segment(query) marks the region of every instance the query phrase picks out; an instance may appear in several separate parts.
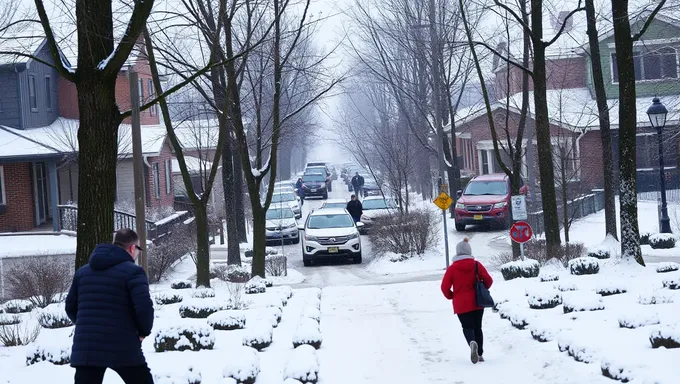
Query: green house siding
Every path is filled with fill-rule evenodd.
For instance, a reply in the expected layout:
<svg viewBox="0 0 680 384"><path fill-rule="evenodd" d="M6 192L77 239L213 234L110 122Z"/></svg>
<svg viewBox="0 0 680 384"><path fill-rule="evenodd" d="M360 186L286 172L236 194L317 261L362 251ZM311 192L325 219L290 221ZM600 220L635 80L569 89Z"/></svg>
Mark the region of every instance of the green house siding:
<svg viewBox="0 0 680 384"><path fill-rule="evenodd" d="M660 40L671 39L680 40L680 28L662 21L654 20L639 42L647 44L637 45L633 48L643 52L650 51L654 51L664 47L670 47L675 48L680 59L680 41L672 41L668 43L656 44L650 40ZM661 96L680 93L680 79L650 80L636 81L636 92L638 97L646 97ZM600 41L600 48L606 92L609 99L618 98L618 83L612 83L612 54L616 52L614 47L609 47L609 45L614 43L614 35ZM593 94L594 94L590 59L588 57L587 74L587 85ZM637 22L632 28L633 32L640 29L642 22ZM680 75L680 68L677 73Z"/></svg>

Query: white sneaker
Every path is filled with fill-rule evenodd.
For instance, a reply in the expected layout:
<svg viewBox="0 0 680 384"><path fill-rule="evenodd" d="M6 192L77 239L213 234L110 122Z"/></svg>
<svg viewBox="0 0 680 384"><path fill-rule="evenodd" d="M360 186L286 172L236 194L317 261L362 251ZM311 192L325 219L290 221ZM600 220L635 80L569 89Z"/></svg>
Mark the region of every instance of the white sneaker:
<svg viewBox="0 0 680 384"><path fill-rule="evenodd" d="M470 354L471 362L474 364L478 363L480 357L478 353L478 345L475 340L470 342L470 346L471 356Z"/></svg>

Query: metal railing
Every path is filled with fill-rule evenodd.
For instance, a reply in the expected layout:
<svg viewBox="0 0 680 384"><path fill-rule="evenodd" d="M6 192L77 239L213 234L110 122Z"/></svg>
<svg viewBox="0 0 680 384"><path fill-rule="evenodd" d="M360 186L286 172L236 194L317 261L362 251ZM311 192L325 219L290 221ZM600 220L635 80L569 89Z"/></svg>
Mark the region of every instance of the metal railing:
<svg viewBox="0 0 680 384"><path fill-rule="evenodd" d="M604 209L604 190L597 189L592 191L592 193L574 199L568 202L568 213L571 219L575 220L597 212ZM544 216L542 211L538 211L529 213L527 221L531 226L534 234L540 234L544 232ZM564 209L562 204L558 204L558 212L560 229L563 225L563 213Z"/></svg>

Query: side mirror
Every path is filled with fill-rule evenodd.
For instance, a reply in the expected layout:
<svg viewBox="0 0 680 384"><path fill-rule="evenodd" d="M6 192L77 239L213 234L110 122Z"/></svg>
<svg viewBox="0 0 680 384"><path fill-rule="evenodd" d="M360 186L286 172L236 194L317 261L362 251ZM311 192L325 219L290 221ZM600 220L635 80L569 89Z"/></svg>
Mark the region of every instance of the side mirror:
<svg viewBox="0 0 680 384"><path fill-rule="evenodd" d="M456 194L458 200L462 195L463 191L462 190L458 190Z"/></svg>
<svg viewBox="0 0 680 384"><path fill-rule="evenodd" d="M299 231L304 231L304 225L302 224L298 224L297 227Z"/></svg>
<svg viewBox="0 0 680 384"><path fill-rule="evenodd" d="M356 226L357 228L361 228L364 227L364 223L362 222L356 222Z"/></svg>

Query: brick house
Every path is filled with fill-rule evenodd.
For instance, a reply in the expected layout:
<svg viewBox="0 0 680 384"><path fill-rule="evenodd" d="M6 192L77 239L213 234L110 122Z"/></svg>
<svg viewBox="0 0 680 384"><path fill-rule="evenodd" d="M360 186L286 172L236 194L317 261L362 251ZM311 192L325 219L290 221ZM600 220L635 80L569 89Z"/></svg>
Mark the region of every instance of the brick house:
<svg viewBox="0 0 680 384"><path fill-rule="evenodd" d="M587 40L585 15L581 11L568 27L569 36L560 38L562 42L547 52L547 78L549 116L554 154L569 152L568 166L573 175L571 182L587 189L602 187L603 178L618 175L602 175L602 151ZM680 188L678 124L680 116L680 72L678 52L680 48L680 21L659 13L639 42L635 42L635 56L637 103L637 165L639 190L657 190L658 176L658 150L655 131L651 126L645 111L657 95L670 111L663 135L666 176L672 187ZM476 104L457 111L455 122L460 165L463 170L475 174L502 172L495 158L486 111L483 104ZM515 138L521 103L521 69L496 62L494 68L493 85L499 94L492 106L494 120L501 142L507 139L505 128L507 115L509 137ZM618 91L613 30L605 28L607 21L598 21L601 25L600 48L614 144L615 172L618 172ZM537 170L536 136L524 140L524 146L531 140L534 159L528 159L525 152L522 176L526 178L529 164ZM534 127L533 96L530 92L527 127ZM642 19L632 24L632 31L640 30ZM505 164L510 164L507 156L502 156ZM551 31L546 30L546 38L550 38ZM559 24L554 24L552 34Z"/></svg>
<svg viewBox="0 0 680 384"><path fill-rule="evenodd" d="M8 55L0 55L0 231L27 231L52 221L53 230L57 230L58 205L77 201L78 172L76 163L77 155L78 104L76 86L60 77L56 70L36 60ZM157 208L173 206L172 164L173 155L165 134L165 128L159 125L158 110L155 106L141 113L143 154L145 163L147 206ZM139 79L140 99L143 103L155 96L154 89L142 43L130 57L121 71L116 82L116 97L120 110L130 109L129 71L137 71ZM134 195L130 125L128 120L121 124L119 131L119 163L117 169L116 197L118 201L132 200ZM15 47L2 47L8 51L16 51L35 56L48 63L53 62L44 38L22 39L21 43ZM75 59L65 52L66 59L75 63Z"/></svg>

